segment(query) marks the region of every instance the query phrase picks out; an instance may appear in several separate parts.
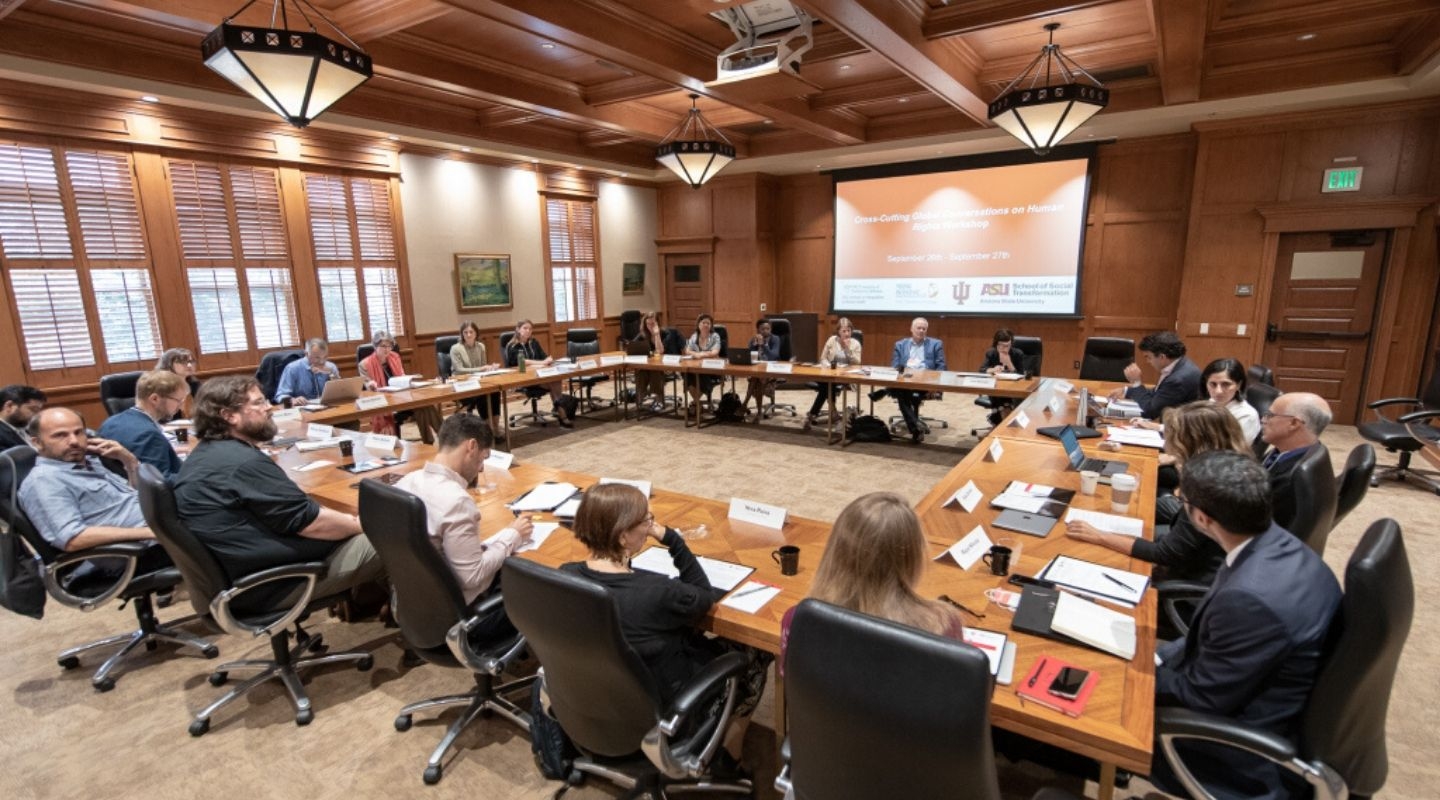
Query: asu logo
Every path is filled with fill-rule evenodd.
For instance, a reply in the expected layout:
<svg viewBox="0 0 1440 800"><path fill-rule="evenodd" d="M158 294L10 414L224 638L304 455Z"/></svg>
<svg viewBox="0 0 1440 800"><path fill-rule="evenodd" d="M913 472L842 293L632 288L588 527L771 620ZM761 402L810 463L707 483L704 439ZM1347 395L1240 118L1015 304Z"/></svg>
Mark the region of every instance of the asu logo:
<svg viewBox="0 0 1440 800"><path fill-rule="evenodd" d="M1010 292L1010 284L1006 283L989 283L981 285L981 296L1009 296Z"/></svg>
<svg viewBox="0 0 1440 800"><path fill-rule="evenodd" d="M970 295L970 288L967 282L959 282L952 287L952 296L958 305L964 305Z"/></svg>

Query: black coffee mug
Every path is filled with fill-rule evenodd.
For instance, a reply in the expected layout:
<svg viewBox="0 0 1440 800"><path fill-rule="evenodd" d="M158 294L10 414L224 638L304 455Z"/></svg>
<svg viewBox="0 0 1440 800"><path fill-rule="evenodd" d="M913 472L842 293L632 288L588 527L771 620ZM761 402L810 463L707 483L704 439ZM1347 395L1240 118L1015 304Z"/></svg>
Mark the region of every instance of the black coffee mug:
<svg viewBox="0 0 1440 800"><path fill-rule="evenodd" d="M772 558L779 564L783 575L792 576L798 574L798 561L801 549L797 546L787 545L781 547L772 553Z"/></svg>
<svg viewBox="0 0 1440 800"><path fill-rule="evenodd" d="M1011 548L997 545L991 547L989 551L982 556L982 560L989 566L993 575L1004 576L1009 574L1012 552Z"/></svg>
<svg viewBox="0 0 1440 800"><path fill-rule="evenodd" d="M340 456L349 458L353 455L353 440L346 438L342 438L339 443Z"/></svg>
<svg viewBox="0 0 1440 800"><path fill-rule="evenodd" d="M188 442L189 434L189 429L186 427L178 427L175 431L177 442L183 444Z"/></svg>

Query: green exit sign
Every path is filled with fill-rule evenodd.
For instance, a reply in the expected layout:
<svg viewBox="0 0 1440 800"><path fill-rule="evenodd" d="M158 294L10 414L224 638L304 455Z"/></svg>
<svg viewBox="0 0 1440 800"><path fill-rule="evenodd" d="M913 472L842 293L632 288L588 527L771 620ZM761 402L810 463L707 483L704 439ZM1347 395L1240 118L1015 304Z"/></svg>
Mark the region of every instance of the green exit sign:
<svg viewBox="0 0 1440 800"><path fill-rule="evenodd" d="M1350 167L1346 168L1325 169L1322 193L1337 192L1358 191L1360 187L1363 167Z"/></svg>

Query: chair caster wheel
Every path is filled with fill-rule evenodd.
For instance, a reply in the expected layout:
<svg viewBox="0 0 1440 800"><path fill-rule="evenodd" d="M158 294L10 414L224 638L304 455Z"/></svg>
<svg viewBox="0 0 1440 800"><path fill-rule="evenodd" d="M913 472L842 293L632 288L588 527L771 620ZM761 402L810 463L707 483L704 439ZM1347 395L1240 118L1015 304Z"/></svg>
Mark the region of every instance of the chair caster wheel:
<svg viewBox="0 0 1440 800"><path fill-rule="evenodd" d="M1369 482L1370 486L1373 488L1378 488L1380 484L1380 478L1372 477Z"/></svg>
<svg viewBox="0 0 1440 800"><path fill-rule="evenodd" d="M103 693L112 690L115 686L115 681L112 677L106 677L92 682L92 685L97 692Z"/></svg>
<svg viewBox="0 0 1440 800"><path fill-rule="evenodd" d="M158 643L154 641L146 641L145 646L147 651L153 651L157 649Z"/></svg>
<svg viewBox="0 0 1440 800"><path fill-rule="evenodd" d="M423 776L423 780L426 785L435 785L440 781L443 775L442 767L437 765L428 767L424 771Z"/></svg>
<svg viewBox="0 0 1440 800"><path fill-rule="evenodd" d="M394 722L394 727L397 732L406 732L412 727L413 721L413 717L409 714L398 716Z"/></svg>
<svg viewBox="0 0 1440 800"><path fill-rule="evenodd" d="M70 656L68 657L58 659L57 663L62 669L71 670L79 667L80 663L80 659L75 656Z"/></svg>
<svg viewBox="0 0 1440 800"><path fill-rule="evenodd" d="M357 661L356 666L358 671L363 672L369 671L373 667L374 661L373 657L367 655L367 656Z"/></svg>
<svg viewBox="0 0 1440 800"><path fill-rule="evenodd" d="M188 727L189 734L193 737L199 737L208 732L210 725L209 719L196 719Z"/></svg>
<svg viewBox="0 0 1440 800"><path fill-rule="evenodd" d="M310 724L314 719L314 712L310 709L304 709L296 713L295 720L296 726L305 726Z"/></svg>
<svg viewBox="0 0 1440 800"><path fill-rule="evenodd" d="M202 655L207 659L213 659L218 657L220 653L218 647L212 645L205 647L202 651Z"/></svg>
<svg viewBox="0 0 1440 800"><path fill-rule="evenodd" d="M228 680L228 672L218 671L213 673L208 677L208 681L212 686L217 687L223 686Z"/></svg>
<svg viewBox="0 0 1440 800"><path fill-rule="evenodd" d="M565 781L568 786L580 786L585 782L586 776L583 772L577 769L572 769L565 775Z"/></svg>

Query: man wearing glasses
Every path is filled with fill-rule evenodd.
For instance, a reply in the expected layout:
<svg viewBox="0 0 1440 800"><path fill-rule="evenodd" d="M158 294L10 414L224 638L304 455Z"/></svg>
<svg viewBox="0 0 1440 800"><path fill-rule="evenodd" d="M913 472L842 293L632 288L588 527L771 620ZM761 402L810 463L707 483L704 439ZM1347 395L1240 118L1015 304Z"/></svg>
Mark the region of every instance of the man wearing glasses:
<svg viewBox="0 0 1440 800"><path fill-rule="evenodd" d="M189 397L189 387L185 379L177 373L165 370L152 370L142 374L136 384L136 405L106 420L98 430L98 435L117 442L132 453L142 463L150 464L163 474L167 480L173 480L178 473L182 463L161 424L165 420L173 419Z"/></svg>
<svg viewBox="0 0 1440 800"><path fill-rule="evenodd" d="M1332 419L1331 409L1324 399L1313 393L1295 392L1284 394L1274 400L1268 412L1261 417L1261 439L1271 446L1262 460L1262 465L1269 474L1273 501L1273 517L1282 525L1289 525L1296 512L1293 485L1293 469L1312 447L1325 447L1318 439Z"/></svg>

